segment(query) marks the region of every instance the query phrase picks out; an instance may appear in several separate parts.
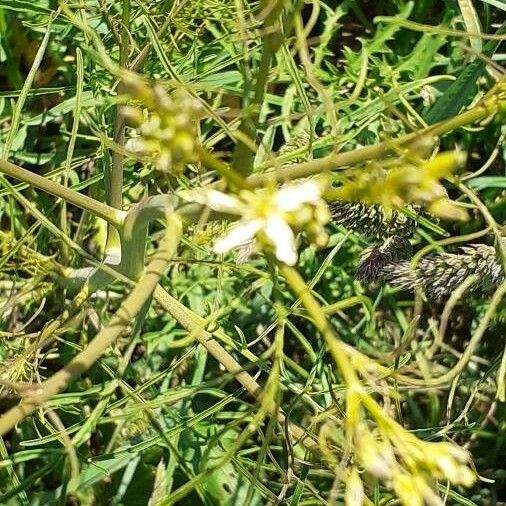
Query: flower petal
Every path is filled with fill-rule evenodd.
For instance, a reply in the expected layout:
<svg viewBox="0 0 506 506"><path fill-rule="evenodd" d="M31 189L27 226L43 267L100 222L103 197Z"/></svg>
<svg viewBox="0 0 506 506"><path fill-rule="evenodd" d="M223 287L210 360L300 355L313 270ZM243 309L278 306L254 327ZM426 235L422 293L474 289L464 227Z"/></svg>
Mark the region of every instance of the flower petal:
<svg viewBox="0 0 506 506"><path fill-rule="evenodd" d="M217 211L228 212L234 214L238 214L241 206L240 200L233 196L231 196L216 190L209 189L206 193L207 199L206 204L212 209Z"/></svg>
<svg viewBox="0 0 506 506"><path fill-rule="evenodd" d="M208 189L204 190L183 190L177 194L185 200L205 205L216 211L234 214L241 214L241 210L242 204L238 198L234 197L213 189Z"/></svg>
<svg viewBox="0 0 506 506"><path fill-rule="evenodd" d="M233 226L225 235L215 241L213 249L215 253L224 253L252 239L262 226L262 220L241 220Z"/></svg>
<svg viewBox="0 0 506 506"><path fill-rule="evenodd" d="M295 238L292 230L285 221L278 216L273 216L268 218L265 227L265 233L275 247L275 255L277 259L289 265L294 265L297 261L297 253L295 245Z"/></svg>
<svg viewBox="0 0 506 506"><path fill-rule="evenodd" d="M296 210L301 205L305 203L316 203L320 199L322 191L322 186L317 180L310 180L304 182L285 185L277 193L276 198L279 208L285 212L290 212Z"/></svg>

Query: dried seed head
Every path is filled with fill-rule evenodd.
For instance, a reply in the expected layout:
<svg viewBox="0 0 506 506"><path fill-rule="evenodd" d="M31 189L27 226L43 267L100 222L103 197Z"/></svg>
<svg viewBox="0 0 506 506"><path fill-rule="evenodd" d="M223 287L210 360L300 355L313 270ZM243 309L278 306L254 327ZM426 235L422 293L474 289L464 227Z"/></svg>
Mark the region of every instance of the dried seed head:
<svg viewBox="0 0 506 506"><path fill-rule="evenodd" d="M437 299L450 294L471 275L476 276L476 280L470 290L487 292L494 289L505 280L505 275L494 247L483 244L479 244L461 248L462 254L443 253L424 257L414 268L409 261L393 262L384 266L379 275L388 282L403 289L412 290L419 288L430 298ZM506 238L502 243L506 243Z"/></svg>
<svg viewBox="0 0 506 506"><path fill-rule="evenodd" d="M396 236L407 238L413 235L416 225L416 221L402 213L394 210L388 213L380 204L374 204L372 205L361 202L334 201L329 205L331 216L333 222L360 234L378 239L384 239L389 237ZM418 213L422 212L419 207L411 206L407 206L412 210Z"/></svg>
<svg viewBox="0 0 506 506"><path fill-rule="evenodd" d="M362 253L359 266L357 273L357 279L361 280L374 281L380 276L385 266L389 265L403 259L408 258L411 252L411 245L406 237L400 236L390 236L381 244L368 247Z"/></svg>

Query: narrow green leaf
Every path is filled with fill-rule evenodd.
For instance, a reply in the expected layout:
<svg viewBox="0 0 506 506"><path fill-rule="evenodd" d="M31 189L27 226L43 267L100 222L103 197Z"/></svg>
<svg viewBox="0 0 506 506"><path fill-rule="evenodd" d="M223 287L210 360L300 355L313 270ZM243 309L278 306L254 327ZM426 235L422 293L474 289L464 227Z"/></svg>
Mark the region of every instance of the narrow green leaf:
<svg viewBox="0 0 506 506"><path fill-rule="evenodd" d="M485 61L481 59L475 59L464 68L459 74L457 78L437 100L428 112L425 117L428 124L433 124L450 118L458 114L462 108L469 104L475 95L477 88L477 81L485 71L486 65ZM492 57L499 46L500 42L493 40L489 40L482 50L486 57ZM498 36L504 34L506 30L506 20L501 26L496 33Z"/></svg>
<svg viewBox="0 0 506 506"><path fill-rule="evenodd" d="M467 182L468 186L477 190L482 190L488 188L506 188L506 176L482 176L471 179Z"/></svg>
<svg viewBox="0 0 506 506"><path fill-rule="evenodd" d="M32 65L24 84L14 109L11 124L2 153L2 158L8 158L14 139L17 134L21 119L21 115L25 102L43 58L50 38L53 17L51 17L47 25L45 34L36 54Z"/></svg>
<svg viewBox="0 0 506 506"><path fill-rule="evenodd" d="M458 3L467 31L471 33L481 33L481 24L473 4L471 0L458 0ZM481 39L477 38L471 38L470 43L472 49L478 53L482 51L482 43Z"/></svg>
<svg viewBox="0 0 506 506"><path fill-rule="evenodd" d="M2 9L20 12L46 14L53 12L46 7L43 7L40 3L36 3L31 0L10 0L7 2L2 2Z"/></svg>
<svg viewBox="0 0 506 506"><path fill-rule="evenodd" d="M47 111L37 115L29 119L23 121L23 124L28 125L43 125L70 112L75 109L76 97L74 96L69 98ZM85 106L96 104L96 99L91 91L86 91L82 94L81 101L81 109Z"/></svg>

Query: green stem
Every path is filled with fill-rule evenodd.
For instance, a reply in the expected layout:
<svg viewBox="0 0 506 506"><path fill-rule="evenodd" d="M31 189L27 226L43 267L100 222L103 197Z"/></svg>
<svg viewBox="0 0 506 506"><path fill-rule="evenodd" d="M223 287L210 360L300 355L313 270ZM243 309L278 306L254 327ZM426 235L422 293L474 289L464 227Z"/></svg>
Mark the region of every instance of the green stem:
<svg viewBox="0 0 506 506"><path fill-rule="evenodd" d="M360 386L360 382L354 369L350 362L348 354L342 342L337 336L324 311L301 276L295 269L284 264L280 264L279 269L295 296L299 299L309 315L312 319L315 326L325 340L330 352L339 368L344 380L348 387L353 386Z"/></svg>
<svg viewBox="0 0 506 506"><path fill-rule="evenodd" d="M79 127L82 103L82 97L84 82L84 63L81 49L78 47L76 50L76 70L77 74L76 85L75 104L73 112L73 121L70 138L67 150L63 180L63 185L67 188L69 179L76 141ZM67 202L63 200L60 217L61 230L64 235L68 235L67 210ZM62 243L63 256L68 259L69 249L67 243Z"/></svg>
<svg viewBox="0 0 506 506"><path fill-rule="evenodd" d="M81 194L58 183L51 181L44 177L22 168L5 160L0 160L0 172L8 175L35 187L43 190L76 206L93 214L98 217L103 219L113 226L117 228L121 227L124 218L126 214L125 212L111 207L90 197Z"/></svg>
<svg viewBox="0 0 506 506"><path fill-rule="evenodd" d="M246 90L245 102L243 105L243 116L239 129L246 138L254 142L256 138L261 109L263 104L272 62L277 50L281 47L281 43L283 39L279 17L284 6L284 0L265 0L261 2L261 11L269 10L262 27L265 32L263 39L261 60L257 72L252 102L248 104L248 87ZM232 164L235 170L243 175L251 174L253 166L254 153L246 143L239 140L234 151Z"/></svg>
<svg viewBox="0 0 506 506"><path fill-rule="evenodd" d="M124 158L123 149L115 149L112 153L112 165L109 183L109 188L105 188L109 198L109 204L116 209L122 209L123 172ZM129 25L130 21L130 0L122 0L122 15L121 36L119 66L121 70L127 68L130 45ZM116 113L114 129L113 141L116 146L123 148L125 143L125 124L123 112L124 108L121 104L116 107ZM107 237L106 250L117 248L119 242L118 231L109 226ZM122 85L120 81L117 90L119 95L122 93Z"/></svg>
<svg viewBox="0 0 506 506"><path fill-rule="evenodd" d="M201 147L198 150L199 157L203 165L210 169L214 170L226 181L237 189L245 189L249 187L246 181L242 176L239 170L235 170L231 167L217 158L212 153Z"/></svg>
<svg viewBox="0 0 506 506"><path fill-rule="evenodd" d="M179 199L168 195L155 195L135 205L128 211L122 228L120 232L121 242L121 255L120 272L132 279L137 279L142 272L144 268L146 245L148 241L148 227L150 222L163 218L169 210L175 210Z"/></svg>
<svg viewBox="0 0 506 506"><path fill-rule="evenodd" d="M121 274L131 280L137 280L144 270L146 246L148 242L148 229L149 223L157 219L162 219L169 213L174 212L179 201L176 197L171 197L167 195L155 195L132 206L126 214L119 232L121 248L110 248L101 265L97 266L71 269L60 280L60 284L72 292L80 291L85 286L88 293L92 293L106 286L115 279L117 273ZM178 219L182 218L178 212Z"/></svg>
<svg viewBox="0 0 506 506"><path fill-rule="evenodd" d="M178 301L172 297L162 287L158 286L154 292L154 299L179 322L187 331L195 334L195 339L207 349L211 355L223 365L244 387L252 396L256 396L261 391L261 387L223 347L213 338L211 334L204 329L202 325L204 319L200 322L196 321L184 306Z"/></svg>
<svg viewBox="0 0 506 506"><path fill-rule="evenodd" d="M361 148L348 152L341 153L304 163L279 168L264 174L250 176L244 179L225 164L204 150L199 151L204 163L216 171L223 177L238 188L252 188L261 187L273 181L281 183L374 159L396 152L401 147L406 145L424 135L438 136L468 124L488 118L497 112L498 101L493 96L482 103L450 120L445 121L419 131L411 133L394 140L390 140L374 145ZM43 190L101 218L117 228L121 227L126 213L90 198L11 163L5 160L0 160L0 171L10 176Z"/></svg>
<svg viewBox="0 0 506 506"><path fill-rule="evenodd" d="M493 101L485 101L469 110L451 119L403 136L399 138L360 148L347 152L330 155L326 157L308 162L277 168L266 173L251 175L246 180L251 187L261 187L272 181L280 183L342 168L354 165L369 160L377 159L396 152L402 147L424 136L438 137L453 130L472 123L483 120L497 113L497 102ZM273 161L269 164L272 166L277 162Z"/></svg>
<svg viewBox="0 0 506 506"><path fill-rule="evenodd" d="M114 150L112 156L112 166L109 193L110 206L121 209L122 205L123 171L123 164L124 158L122 150ZM122 0L122 20L121 33L120 56L119 67L126 70L130 46L129 26L130 10L130 0ZM123 147L125 142L125 126L122 106L118 105L116 109L115 127L113 140L115 145ZM118 94L121 94L121 82L118 88Z"/></svg>

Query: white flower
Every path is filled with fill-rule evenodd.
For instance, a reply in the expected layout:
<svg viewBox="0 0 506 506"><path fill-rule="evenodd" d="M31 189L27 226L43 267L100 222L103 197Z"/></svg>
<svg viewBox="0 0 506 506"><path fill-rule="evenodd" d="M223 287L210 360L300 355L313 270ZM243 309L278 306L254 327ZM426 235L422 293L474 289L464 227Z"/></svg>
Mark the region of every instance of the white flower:
<svg viewBox="0 0 506 506"><path fill-rule="evenodd" d="M244 244L256 238L273 249L275 255L278 260L289 265L294 265L297 260L297 253L293 228L297 230L309 225L320 227L323 234L322 224L328 220L328 212L321 212L325 204L321 198L321 194L324 187L321 181L314 179L298 183L288 184L276 191L265 189L254 192L249 190L241 190L238 195L228 195L213 189L185 192L183 198L204 204L216 211L240 216L240 218L225 235L215 240L214 249L215 253L224 253Z"/></svg>

